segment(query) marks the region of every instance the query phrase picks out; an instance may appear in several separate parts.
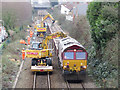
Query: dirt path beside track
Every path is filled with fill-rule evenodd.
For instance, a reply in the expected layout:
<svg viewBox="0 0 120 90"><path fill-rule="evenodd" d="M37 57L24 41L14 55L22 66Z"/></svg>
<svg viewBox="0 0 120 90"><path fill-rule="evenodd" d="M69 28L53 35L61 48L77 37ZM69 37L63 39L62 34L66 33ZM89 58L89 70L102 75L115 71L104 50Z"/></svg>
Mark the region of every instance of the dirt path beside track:
<svg viewBox="0 0 120 90"><path fill-rule="evenodd" d="M58 65L57 58L55 55L53 58L53 64L54 70L52 75L50 76L51 80L51 88L67 88L66 84L63 77L62 76L61 71Z"/></svg>
<svg viewBox="0 0 120 90"><path fill-rule="evenodd" d="M30 72L31 60L30 59L26 59L23 66L20 76L18 79L18 80L17 84L15 88L32 88L33 82L33 75L31 71Z"/></svg>

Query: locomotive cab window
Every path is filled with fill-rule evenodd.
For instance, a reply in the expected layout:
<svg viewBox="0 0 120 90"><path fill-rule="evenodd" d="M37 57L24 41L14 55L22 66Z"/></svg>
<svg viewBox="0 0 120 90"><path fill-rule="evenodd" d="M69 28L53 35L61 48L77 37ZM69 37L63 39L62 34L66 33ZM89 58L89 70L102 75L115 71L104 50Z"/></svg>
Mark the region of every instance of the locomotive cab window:
<svg viewBox="0 0 120 90"><path fill-rule="evenodd" d="M64 59L74 59L74 52L64 52Z"/></svg>
<svg viewBox="0 0 120 90"><path fill-rule="evenodd" d="M86 52L76 52L76 59L86 59Z"/></svg>

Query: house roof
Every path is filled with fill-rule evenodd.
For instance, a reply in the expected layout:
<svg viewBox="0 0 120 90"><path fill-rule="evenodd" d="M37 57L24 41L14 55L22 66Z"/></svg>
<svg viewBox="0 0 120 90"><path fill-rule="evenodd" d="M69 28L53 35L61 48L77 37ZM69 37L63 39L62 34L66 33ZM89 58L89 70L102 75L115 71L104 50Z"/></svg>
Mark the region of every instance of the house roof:
<svg viewBox="0 0 120 90"><path fill-rule="evenodd" d="M65 4L62 5L64 6L70 10L74 9L73 8L73 5L69 3Z"/></svg>

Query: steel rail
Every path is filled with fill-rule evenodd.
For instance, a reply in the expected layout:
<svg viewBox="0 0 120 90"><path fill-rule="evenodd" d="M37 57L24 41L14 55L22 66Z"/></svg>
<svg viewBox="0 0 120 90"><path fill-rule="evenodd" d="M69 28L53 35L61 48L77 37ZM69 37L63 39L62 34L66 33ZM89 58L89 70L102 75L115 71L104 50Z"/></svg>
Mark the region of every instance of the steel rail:
<svg viewBox="0 0 120 90"><path fill-rule="evenodd" d="M83 89L83 90L87 90L86 89L81 81L81 85Z"/></svg>
<svg viewBox="0 0 120 90"><path fill-rule="evenodd" d="M70 90L71 86L70 88L70 85L67 80L65 80L67 87L68 90Z"/></svg>
<svg viewBox="0 0 120 90"><path fill-rule="evenodd" d="M47 82L48 80L48 89L50 90L51 89L51 85L49 72L47 74L48 78Z"/></svg>
<svg viewBox="0 0 120 90"><path fill-rule="evenodd" d="M33 82L33 90L35 90L36 86L36 72L34 73Z"/></svg>

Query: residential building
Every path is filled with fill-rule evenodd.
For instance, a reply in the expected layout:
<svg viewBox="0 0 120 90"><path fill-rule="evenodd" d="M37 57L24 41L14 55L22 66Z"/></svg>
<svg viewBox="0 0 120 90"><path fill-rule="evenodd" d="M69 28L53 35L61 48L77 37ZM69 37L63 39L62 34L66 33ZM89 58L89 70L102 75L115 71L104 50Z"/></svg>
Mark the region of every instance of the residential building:
<svg viewBox="0 0 120 90"><path fill-rule="evenodd" d="M0 24L0 43L2 43L8 36L7 31L6 33L5 27Z"/></svg>
<svg viewBox="0 0 120 90"><path fill-rule="evenodd" d="M65 4L62 4L61 7L61 14L66 14L66 15L70 14L71 11L72 13L73 5L69 3Z"/></svg>

